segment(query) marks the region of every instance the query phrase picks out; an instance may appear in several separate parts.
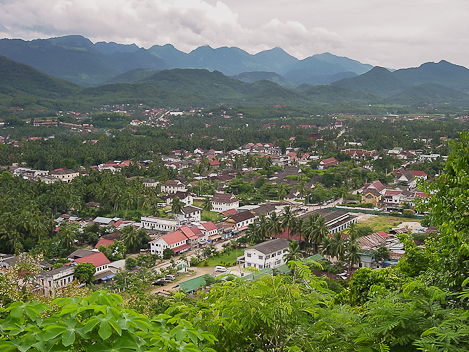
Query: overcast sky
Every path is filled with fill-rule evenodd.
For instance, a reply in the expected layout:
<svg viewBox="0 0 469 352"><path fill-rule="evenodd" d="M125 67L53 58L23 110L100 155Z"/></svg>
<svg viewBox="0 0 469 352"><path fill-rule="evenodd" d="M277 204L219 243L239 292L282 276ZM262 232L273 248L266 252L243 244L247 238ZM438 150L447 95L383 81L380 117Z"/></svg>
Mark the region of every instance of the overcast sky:
<svg viewBox="0 0 469 352"><path fill-rule="evenodd" d="M428 61L439 61L443 59L469 68L469 20L469 1L465 0L227 0L45 0L0 0L0 37L7 38L35 39L79 33L93 41L112 41L124 44L134 43L147 49L153 45L173 44L177 49L188 52L201 45L209 45L213 48L224 46L236 46L251 53L277 47L300 59L319 53L328 52L358 60L363 63L393 68L414 67Z"/></svg>

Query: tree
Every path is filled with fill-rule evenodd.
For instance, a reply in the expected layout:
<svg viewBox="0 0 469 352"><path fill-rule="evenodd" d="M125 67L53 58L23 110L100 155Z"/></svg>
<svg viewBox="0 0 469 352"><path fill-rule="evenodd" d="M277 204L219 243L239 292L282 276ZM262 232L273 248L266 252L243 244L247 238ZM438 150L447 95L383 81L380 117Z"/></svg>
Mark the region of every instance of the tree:
<svg viewBox="0 0 469 352"><path fill-rule="evenodd" d="M76 248L75 241L78 236L78 224L67 225L66 223L62 223L60 226L58 233L59 243L62 248L68 254L69 254Z"/></svg>
<svg viewBox="0 0 469 352"><path fill-rule="evenodd" d="M202 205L202 209L205 211L210 211L214 208L213 207L212 203L208 197L206 197L203 202Z"/></svg>
<svg viewBox="0 0 469 352"><path fill-rule="evenodd" d="M137 260L135 258L129 257L125 259L125 266L126 270L130 271L130 270L134 269L137 265Z"/></svg>
<svg viewBox="0 0 469 352"><path fill-rule="evenodd" d="M133 225L126 225L128 226L124 226L120 232L121 240L123 242L129 253L134 253L138 251L140 249L141 239L139 234Z"/></svg>
<svg viewBox="0 0 469 352"><path fill-rule="evenodd" d="M167 248L163 250L163 259L170 259L174 254L174 253L173 249L169 248Z"/></svg>
<svg viewBox="0 0 469 352"><path fill-rule="evenodd" d="M276 237L282 232L282 228L280 220L276 213L277 212L272 212L269 214L269 218L267 227L268 235L271 236Z"/></svg>
<svg viewBox="0 0 469 352"><path fill-rule="evenodd" d="M179 214L182 212L182 208L183 210L185 204L176 196L177 197L174 197L171 203L171 211L175 214Z"/></svg>
<svg viewBox="0 0 469 352"><path fill-rule="evenodd" d="M286 206L284 210L283 214L281 215L279 220L281 221L281 228L284 230L288 230L289 234L291 234L290 232L292 231L296 224L296 219L292 211L290 206Z"/></svg>
<svg viewBox="0 0 469 352"><path fill-rule="evenodd" d="M314 252L317 253L318 251L318 247L324 240L329 234L329 231L325 222L325 218L318 213L309 215L305 222L303 226L302 233L304 237L306 242L313 244Z"/></svg>
<svg viewBox="0 0 469 352"><path fill-rule="evenodd" d="M290 241L289 244L288 252L285 256L285 262L294 261L300 261L303 259L303 255L300 253L299 246L299 242L294 241Z"/></svg>
<svg viewBox="0 0 469 352"><path fill-rule="evenodd" d="M75 271L75 276L78 280L83 282L87 284L89 284L93 281L96 270L95 266L91 263L80 263L76 266Z"/></svg>
<svg viewBox="0 0 469 352"><path fill-rule="evenodd" d="M204 345L216 342L214 336L194 327L190 322L176 317L166 321L167 316L159 315L152 319L131 309L123 308L123 300L119 295L101 291L97 291L87 297L62 298L52 301L53 305L47 305L36 301L30 302L16 302L8 307L0 309L0 345L4 351L27 350L47 351L51 350L68 351L134 351L141 350L148 351L154 349L163 351L202 351ZM34 334L30 333L34 328Z"/></svg>
<svg viewBox="0 0 469 352"><path fill-rule="evenodd" d="M374 260L378 262L379 262L391 259L390 258L390 251L386 246L382 245L378 248L378 249L374 251L373 256Z"/></svg>

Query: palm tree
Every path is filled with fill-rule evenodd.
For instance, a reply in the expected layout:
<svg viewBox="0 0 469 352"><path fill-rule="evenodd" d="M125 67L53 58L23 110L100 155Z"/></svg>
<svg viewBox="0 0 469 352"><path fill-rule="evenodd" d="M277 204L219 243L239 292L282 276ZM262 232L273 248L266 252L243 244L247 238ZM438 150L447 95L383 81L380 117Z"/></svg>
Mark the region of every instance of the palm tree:
<svg viewBox="0 0 469 352"><path fill-rule="evenodd" d="M265 239L266 236L267 238L268 230L268 221L265 215L266 214L260 214L259 217L258 225L259 229L258 230L261 236Z"/></svg>
<svg viewBox="0 0 469 352"><path fill-rule="evenodd" d="M282 231L282 228L281 223L279 218L275 212L271 212L267 227L268 235L273 237L277 237Z"/></svg>
<svg viewBox="0 0 469 352"><path fill-rule="evenodd" d="M171 203L171 211L175 214L179 214L181 213L184 206L184 204L177 196L175 197L174 197Z"/></svg>
<svg viewBox="0 0 469 352"><path fill-rule="evenodd" d="M279 199L280 200L284 198L288 193L288 184L284 183L279 183L277 187L277 192Z"/></svg>
<svg viewBox="0 0 469 352"><path fill-rule="evenodd" d="M264 241L265 237L261 232L261 230L260 226L250 223L252 224L249 224L245 235L248 242L249 243L255 244L260 243Z"/></svg>
<svg viewBox="0 0 469 352"><path fill-rule="evenodd" d="M347 244L341 232L336 232L331 240L331 255L338 258L339 260L343 261L345 258L346 248Z"/></svg>
<svg viewBox="0 0 469 352"><path fill-rule="evenodd" d="M213 208L212 204L209 198L207 197L206 197L203 202L202 205L202 209L205 211L211 211Z"/></svg>
<svg viewBox="0 0 469 352"><path fill-rule="evenodd" d="M133 225L128 225L124 227L123 227L121 231L120 232L120 239L124 244L127 249L127 251L132 253L136 252L139 248L141 241L140 236L136 230Z"/></svg>
<svg viewBox="0 0 469 352"><path fill-rule="evenodd" d="M303 227L302 231L305 237L305 241L310 244L313 243L314 251L316 254L318 251L318 247L324 240L328 235L329 231L325 223L325 218L319 214L312 214L308 216L308 217Z"/></svg>
<svg viewBox="0 0 469 352"><path fill-rule="evenodd" d="M296 222L296 218L294 216L293 211L292 213L291 208L292 207L286 206L283 213L280 217L281 223L281 228L284 230L288 230L289 237L291 234L291 232L294 227Z"/></svg>
<svg viewBox="0 0 469 352"><path fill-rule="evenodd" d="M350 266L350 271L353 267L353 266L358 264L361 262L360 249L359 243L356 241L350 241L347 247L347 252L348 252L347 256L348 262Z"/></svg>
<svg viewBox="0 0 469 352"><path fill-rule="evenodd" d="M75 235L74 228L64 223L62 223L58 231L58 235L60 247L65 250L66 253L69 254L76 248L75 243Z"/></svg>
<svg viewBox="0 0 469 352"><path fill-rule="evenodd" d="M293 261L299 261L303 259L303 256L300 251L299 242L294 241L290 241L289 243L289 247L288 252L285 256L285 260L286 262Z"/></svg>

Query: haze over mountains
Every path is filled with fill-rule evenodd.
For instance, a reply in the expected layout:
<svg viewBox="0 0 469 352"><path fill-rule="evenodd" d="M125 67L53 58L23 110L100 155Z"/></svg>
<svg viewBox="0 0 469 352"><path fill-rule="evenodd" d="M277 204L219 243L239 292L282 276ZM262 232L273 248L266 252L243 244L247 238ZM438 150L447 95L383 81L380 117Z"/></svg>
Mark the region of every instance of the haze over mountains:
<svg viewBox="0 0 469 352"><path fill-rule="evenodd" d="M0 81L0 96L5 99L2 105L49 107L62 108L79 105L85 107L117 103L144 103L152 105L185 107L192 106L204 107L217 104L262 105L286 104L300 107L316 105L352 105L385 104L412 105L423 103L469 107L469 69L443 61L436 63L425 63L416 68L400 69L392 72L384 68L361 64L357 61L327 53L312 56L300 61L278 48L252 55L237 48L219 48L201 47L187 54L177 50L172 45L154 46L147 50L136 46L102 42L94 44L82 36L68 36L59 38L29 41L2 39L0 43Z"/></svg>

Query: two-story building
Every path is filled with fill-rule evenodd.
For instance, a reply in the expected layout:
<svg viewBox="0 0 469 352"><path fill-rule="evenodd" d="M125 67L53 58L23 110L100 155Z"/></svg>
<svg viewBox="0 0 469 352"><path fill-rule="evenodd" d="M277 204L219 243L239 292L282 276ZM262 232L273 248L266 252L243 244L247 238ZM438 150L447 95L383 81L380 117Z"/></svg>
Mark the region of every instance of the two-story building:
<svg viewBox="0 0 469 352"><path fill-rule="evenodd" d="M236 197L231 194L217 193L215 193L212 198L211 200L212 206L213 207L211 211L216 212L221 212L232 209L237 209L239 206L239 201Z"/></svg>
<svg viewBox="0 0 469 352"><path fill-rule="evenodd" d="M156 254L162 257L164 250L168 248L173 250L175 254L179 254L184 252L190 249L190 244L187 243L188 239L182 231L178 230L162 236L150 242L150 250L151 254Z"/></svg>
<svg viewBox="0 0 469 352"><path fill-rule="evenodd" d="M161 192L164 192L170 194L174 194L177 192L186 192L187 190L182 182L178 180L169 180L162 184L161 187Z"/></svg>
<svg viewBox="0 0 469 352"><path fill-rule="evenodd" d="M289 243L286 239L281 238L277 238L256 245L245 249L244 254L245 267L253 267L261 270L265 268L275 268L285 264L285 257L288 253Z"/></svg>
<svg viewBox="0 0 469 352"><path fill-rule="evenodd" d="M51 176L55 177L61 180L66 183L70 183L74 178L79 176L79 172L74 170L68 169L57 169L51 172Z"/></svg>
<svg viewBox="0 0 469 352"><path fill-rule="evenodd" d="M72 284L75 279L74 274L74 266L64 266L64 267L41 273L36 276L36 282L39 286L39 287L43 292L46 297L54 293L56 290L64 288Z"/></svg>
<svg viewBox="0 0 469 352"><path fill-rule="evenodd" d="M172 232L177 230L181 223L179 220L173 219L154 217L149 216L147 217L141 217L141 224L144 229L148 229L155 230L163 232Z"/></svg>
<svg viewBox="0 0 469 352"><path fill-rule="evenodd" d="M225 223L230 224L239 231L243 231L243 230L247 229L248 225L254 223L257 218L257 215L252 211L247 210L242 212L241 212L231 215L227 220L226 218Z"/></svg>
<svg viewBox="0 0 469 352"><path fill-rule="evenodd" d="M174 214L176 219L180 221L199 222L201 221L201 213L202 209L194 206L186 206L182 209L181 214Z"/></svg>

